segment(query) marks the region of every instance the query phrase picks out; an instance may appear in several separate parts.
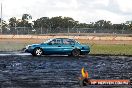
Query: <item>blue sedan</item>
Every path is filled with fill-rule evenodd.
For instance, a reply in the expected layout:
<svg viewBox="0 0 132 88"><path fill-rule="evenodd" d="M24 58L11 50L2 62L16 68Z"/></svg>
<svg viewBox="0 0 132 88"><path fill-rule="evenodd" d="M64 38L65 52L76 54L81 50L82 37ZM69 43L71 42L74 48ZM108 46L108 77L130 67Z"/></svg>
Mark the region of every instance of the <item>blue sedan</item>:
<svg viewBox="0 0 132 88"><path fill-rule="evenodd" d="M87 45L83 45L73 39L65 38L53 38L55 39L50 39L43 43L39 44L34 44L26 46L26 47L25 51L32 54L34 56L48 55L55 54L74 56L85 55L89 53L90 51L90 47Z"/></svg>

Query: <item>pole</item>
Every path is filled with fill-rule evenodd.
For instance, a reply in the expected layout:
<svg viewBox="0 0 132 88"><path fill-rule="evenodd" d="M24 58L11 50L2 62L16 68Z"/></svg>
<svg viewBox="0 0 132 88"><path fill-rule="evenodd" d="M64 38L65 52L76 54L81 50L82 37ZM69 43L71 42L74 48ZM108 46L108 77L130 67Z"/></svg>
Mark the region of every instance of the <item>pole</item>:
<svg viewBox="0 0 132 88"><path fill-rule="evenodd" d="M69 35L69 19L68 21L68 37Z"/></svg>
<svg viewBox="0 0 132 88"><path fill-rule="evenodd" d="M2 20L2 2L1 5L1 35L2 33L2 25L3 27Z"/></svg>
<svg viewBox="0 0 132 88"><path fill-rule="evenodd" d="M41 35L42 33L42 25L41 27Z"/></svg>

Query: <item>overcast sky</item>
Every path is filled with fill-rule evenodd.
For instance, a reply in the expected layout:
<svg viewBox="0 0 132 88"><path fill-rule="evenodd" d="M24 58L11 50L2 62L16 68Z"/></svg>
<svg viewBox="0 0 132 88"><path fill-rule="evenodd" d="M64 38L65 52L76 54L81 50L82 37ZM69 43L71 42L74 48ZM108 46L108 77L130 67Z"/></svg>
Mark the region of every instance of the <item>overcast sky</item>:
<svg viewBox="0 0 132 88"><path fill-rule="evenodd" d="M26 13L31 14L34 20L41 17L49 17L62 16L71 17L80 22L83 22L88 23L97 21L102 19L111 21L113 23L123 23L129 20L132 20L132 0L0 0L0 4L1 2L3 5L3 19L7 21L10 17L14 17L21 18L22 14Z"/></svg>

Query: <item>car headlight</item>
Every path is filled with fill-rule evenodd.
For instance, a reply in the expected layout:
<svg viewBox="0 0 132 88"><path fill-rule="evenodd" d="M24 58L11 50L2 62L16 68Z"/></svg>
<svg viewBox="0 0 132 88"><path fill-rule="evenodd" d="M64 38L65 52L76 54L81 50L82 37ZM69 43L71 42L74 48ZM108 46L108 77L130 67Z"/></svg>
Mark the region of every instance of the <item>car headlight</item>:
<svg viewBox="0 0 132 88"><path fill-rule="evenodd" d="M28 49L31 49L31 46L29 46Z"/></svg>
<svg viewBox="0 0 132 88"><path fill-rule="evenodd" d="M27 48L25 49L28 49L32 47L29 45L25 47Z"/></svg>
<svg viewBox="0 0 132 88"><path fill-rule="evenodd" d="M28 46L26 46L26 49L28 49Z"/></svg>

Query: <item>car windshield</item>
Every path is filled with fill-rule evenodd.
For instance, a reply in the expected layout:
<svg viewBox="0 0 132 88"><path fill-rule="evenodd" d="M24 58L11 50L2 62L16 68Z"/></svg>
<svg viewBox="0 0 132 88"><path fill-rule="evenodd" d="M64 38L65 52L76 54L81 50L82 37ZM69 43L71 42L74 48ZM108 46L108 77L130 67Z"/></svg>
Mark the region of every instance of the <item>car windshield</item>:
<svg viewBox="0 0 132 88"><path fill-rule="evenodd" d="M76 43L79 44L81 44L79 42L75 40Z"/></svg>

